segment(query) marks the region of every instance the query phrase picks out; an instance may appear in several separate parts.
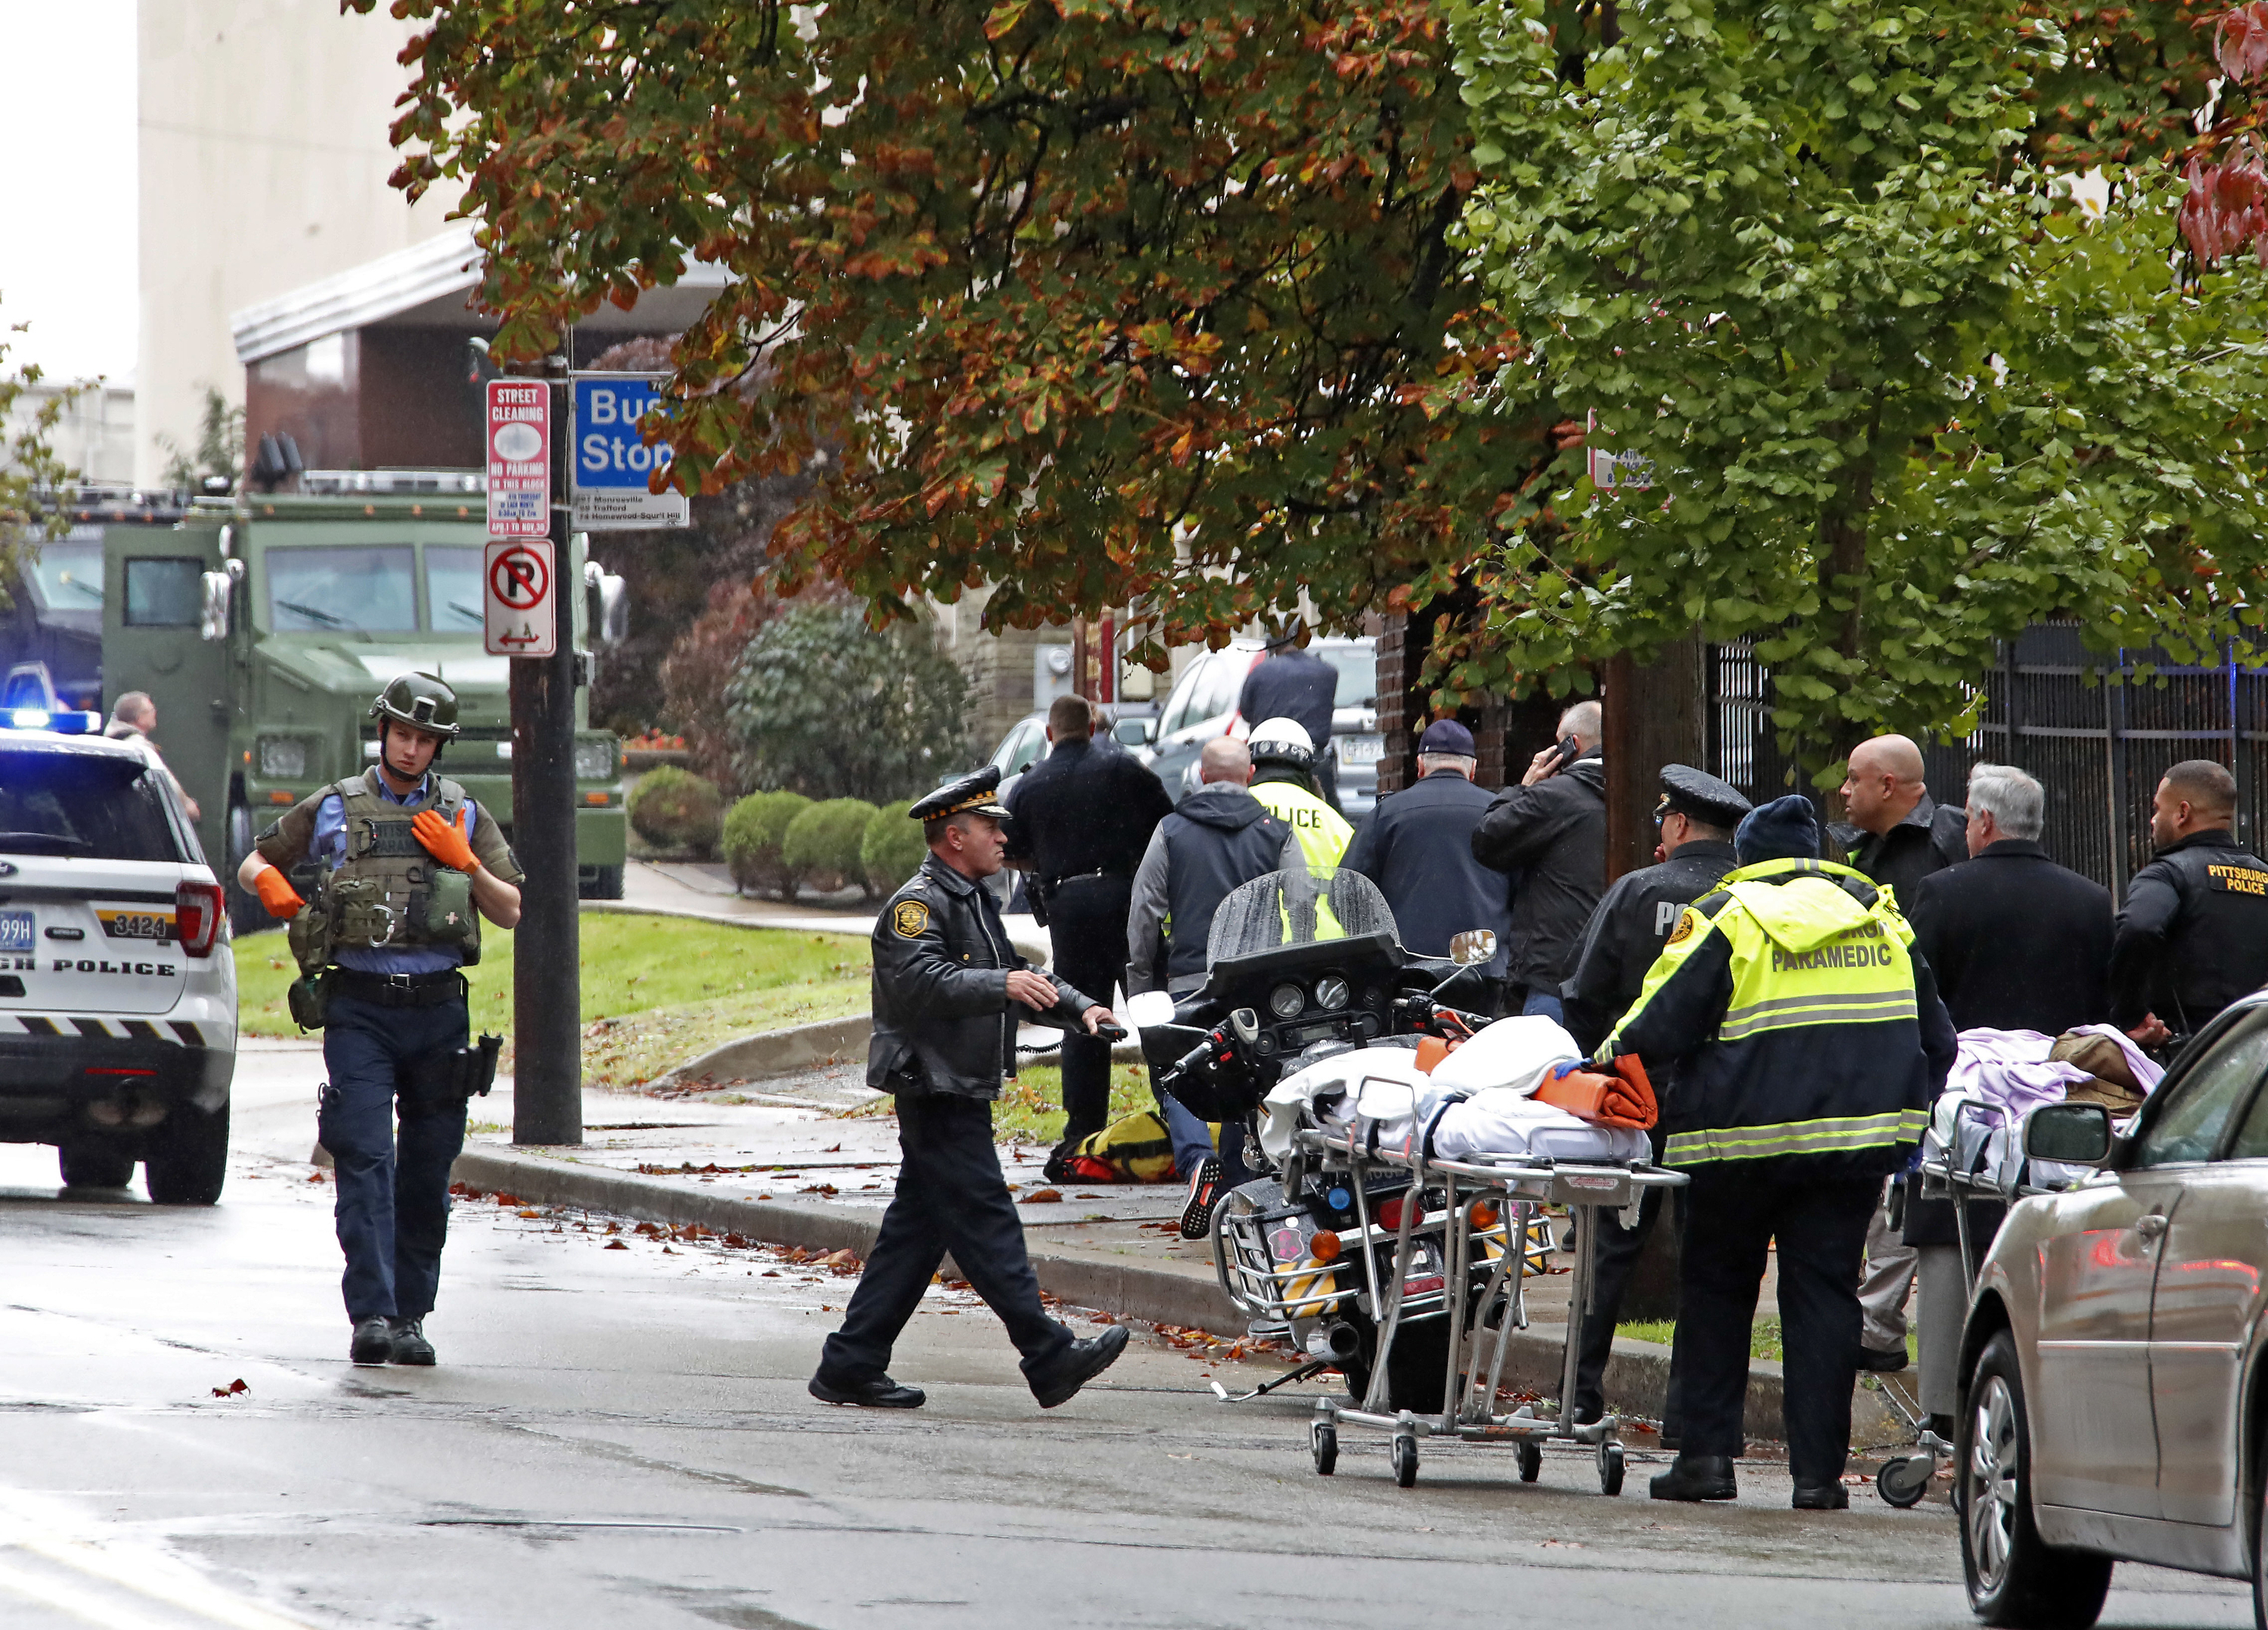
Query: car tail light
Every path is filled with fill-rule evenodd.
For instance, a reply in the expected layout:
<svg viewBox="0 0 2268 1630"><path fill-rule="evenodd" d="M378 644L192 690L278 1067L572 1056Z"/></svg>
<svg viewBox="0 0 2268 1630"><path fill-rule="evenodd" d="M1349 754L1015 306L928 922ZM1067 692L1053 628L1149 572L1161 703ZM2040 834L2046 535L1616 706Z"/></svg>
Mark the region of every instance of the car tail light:
<svg viewBox="0 0 2268 1630"><path fill-rule="evenodd" d="M219 938L219 931L224 919L225 900L222 889L215 883L190 881L177 884L175 901L176 933L183 950L191 957L204 958L211 953Z"/></svg>

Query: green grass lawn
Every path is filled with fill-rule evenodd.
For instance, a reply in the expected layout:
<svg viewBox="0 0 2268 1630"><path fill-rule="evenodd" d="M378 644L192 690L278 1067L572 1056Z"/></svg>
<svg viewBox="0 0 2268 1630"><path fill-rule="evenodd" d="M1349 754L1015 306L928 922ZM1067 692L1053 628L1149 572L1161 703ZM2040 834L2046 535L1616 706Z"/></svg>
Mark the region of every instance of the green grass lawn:
<svg viewBox="0 0 2268 1630"><path fill-rule="evenodd" d="M865 1012L869 999L869 946L859 936L715 925L676 918L592 912L580 915L580 993L585 1080L593 1086L630 1087L739 1035ZM271 931L235 941L241 1029L251 1036L297 1036L284 995L296 972L282 933ZM482 963L468 972L475 1029L510 1036L515 935L483 926Z"/></svg>
<svg viewBox="0 0 2268 1630"><path fill-rule="evenodd" d="M1785 1358L1780 1319L1774 1316L1759 1319L1753 1328L1750 1353L1751 1358L1779 1362ZM1668 1346L1673 1341L1674 1325L1669 1320L1617 1324L1617 1335ZM1910 1361L1914 1361L1918 1350L1915 1333L1909 1330L1907 1342Z"/></svg>
<svg viewBox="0 0 2268 1630"><path fill-rule="evenodd" d="M1013 1081L1003 1082L1003 1095L994 1106L994 1129L997 1141L1051 1146L1060 1140L1066 1117L1061 1105L1061 1068L1056 1063L1025 1063ZM1113 1121L1138 1111L1156 1109L1145 1066L1139 1064L1118 1064L1112 1066L1109 1115ZM894 1101L885 1098L847 1113L855 1116L887 1116L894 1111Z"/></svg>

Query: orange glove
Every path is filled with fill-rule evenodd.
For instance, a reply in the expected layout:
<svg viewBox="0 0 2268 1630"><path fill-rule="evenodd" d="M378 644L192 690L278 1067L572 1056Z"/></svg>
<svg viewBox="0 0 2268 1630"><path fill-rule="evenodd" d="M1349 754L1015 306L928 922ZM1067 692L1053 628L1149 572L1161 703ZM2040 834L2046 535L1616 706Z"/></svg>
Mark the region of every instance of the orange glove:
<svg viewBox="0 0 2268 1630"><path fill-rule="evenodd" d="M292 918L304 908L305 904L281 869L271 867L258 874L255 880L255 890L263 906L271 916L282 919Z"/></svg>
<svg viewBox="0 0 2268 1630"><path fill-rule="evenodd" d="M437 812L430 809L418 814L412 822L413 834L420 844L443 866L470 874L478 865L466 836L453 824L443 819Z"/></svg>

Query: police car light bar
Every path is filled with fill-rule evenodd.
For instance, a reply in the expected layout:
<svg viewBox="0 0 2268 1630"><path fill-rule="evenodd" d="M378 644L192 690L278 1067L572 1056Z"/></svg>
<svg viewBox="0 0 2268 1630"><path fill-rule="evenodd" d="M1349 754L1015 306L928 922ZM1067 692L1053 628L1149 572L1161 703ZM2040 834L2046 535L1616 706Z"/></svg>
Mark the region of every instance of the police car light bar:
<svg viewBox="0 0 2268 1630"><path fill-rule="evenodd" d="M5 716L8 726L16 730L45 731L70 734L100 734L103 715L94 712L64 711L51 712L46 710L20 708L10 711Z"/></svg>

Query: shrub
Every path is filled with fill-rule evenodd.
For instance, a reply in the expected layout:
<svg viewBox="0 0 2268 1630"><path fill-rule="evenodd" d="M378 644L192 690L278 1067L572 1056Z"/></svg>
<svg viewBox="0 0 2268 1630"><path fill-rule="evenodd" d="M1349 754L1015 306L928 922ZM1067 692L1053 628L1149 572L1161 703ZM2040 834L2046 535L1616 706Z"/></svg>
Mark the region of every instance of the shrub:
<svg viewBox="0 0 2268 1630"><path fill-rule="evenodd" d="M968 685L959 667L937 646L926 625L902 621L880 632L867 629L862 612L850 607L800 605L758 626L748 638L725 695L738 773L749 788L791 787L817 798L857 797L873 800L920 794L971 760L964 722Z"/></svg>
<svg viewBox="0 0 2268 1630"><path fill-rule="evenodd" d="M793 881L782 860L782 845L788 825L813 802L798 793L782 791L751 794L736 801L727 813L723 825L722 852L737 885L743 890L755 889L791 898Z"/></svg>
<svg viewBox="0 0 2268 1630"><path fill-rule="evenodd" d="M714 853L719 835L721 799L715 784L675 766L660 766L641 776L629 796L627 812L630 825L649 843L665 851L688 851L703 860Z"/></svg>
<svg viewBox="0 0 2268 1630"><path fill-rule="evenodd" d="M880 896L893 893L917 870L928 852L922 837L922 825L908 818L909 801L902 801L880 808L868 822L861 842L860 859L871 896Z"/></svg>
<svg viewBox="0 0 2268 1630"><path fill-rule="evenodd" d="M831 891L856 882L864 892L868 887L859 855L865 829L875 812L872 805L858 799L842 798L815 803L796 815L784 831L781 856L788 873L799 881L820 891Z"/></svg>

